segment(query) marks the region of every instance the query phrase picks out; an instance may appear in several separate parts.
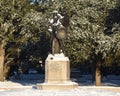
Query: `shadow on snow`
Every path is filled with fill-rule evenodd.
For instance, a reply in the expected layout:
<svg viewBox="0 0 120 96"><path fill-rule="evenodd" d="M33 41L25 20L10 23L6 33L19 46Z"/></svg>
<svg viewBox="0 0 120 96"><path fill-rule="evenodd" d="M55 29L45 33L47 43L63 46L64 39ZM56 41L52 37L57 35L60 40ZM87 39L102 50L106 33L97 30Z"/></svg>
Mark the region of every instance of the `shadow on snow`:
<svg viewBox="0 0 120 96"><path fill-rule="evenodd" d="M11 77L10 81L11 80L13 82L22 84L24 86L34 86L38 83L43 83L45 79L45 75L43 74L21 74L19 78ZM90 75L82 75L75 77L71 77L71 79L73 82L77 82L79 85L80 86L93 86L96 84L92 83L92 76ZM120 76L111 75L107 75L109 76L102 78L102 81L101 86L107 86L120 87Z"/></svg>

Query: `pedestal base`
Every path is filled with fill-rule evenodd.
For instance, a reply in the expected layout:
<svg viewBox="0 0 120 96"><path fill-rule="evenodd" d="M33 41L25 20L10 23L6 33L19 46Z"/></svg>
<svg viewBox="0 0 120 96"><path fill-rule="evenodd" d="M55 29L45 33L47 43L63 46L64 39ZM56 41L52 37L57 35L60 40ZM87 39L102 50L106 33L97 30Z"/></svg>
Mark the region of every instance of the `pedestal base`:
<svg viewBox="0 0 120 96"><path fill-rule="evenodd" d="M46 63L45 66L45 79L44 83L37 84L37 89L42 90L62 90L73 89L78 87L78 84L74 82L71 82L70 77L70 62L68 58L69 57L65 57L64 54L55 54L54 56L52 55L48 55L48 56L45 63Z"/></svg>
<svg viewBox="0 0 120 96"><path fill-rule="evenodd" d="M37 89L42 90L68 90L73 89L78 87L78 84L74 82L65 82L67 83L55 84L47 83L43 83L37 84Z"/></svg>

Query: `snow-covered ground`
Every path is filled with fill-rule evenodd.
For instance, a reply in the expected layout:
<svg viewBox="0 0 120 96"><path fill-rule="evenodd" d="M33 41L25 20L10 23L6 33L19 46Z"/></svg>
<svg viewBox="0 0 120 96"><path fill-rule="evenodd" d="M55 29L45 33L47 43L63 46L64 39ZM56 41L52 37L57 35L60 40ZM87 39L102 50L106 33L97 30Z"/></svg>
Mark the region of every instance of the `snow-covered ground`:
<svg viewBox="0 0 120 96"><path fill-rule="evenodd" d="M82 77L75 79L77 78L71 78L71 80L76 82L79 83L79 88L71 90L54 90L37 90L36 88L36 84L44 82L44 75L34 74L30 74L26 75L22 75L21 74L20 79L16 79L13 77L12 76L10 81L0 82L0 96L95 96L120 96L120 76L116 76L112 75L108 76L102 80L102 86L98 87L94 86L95 85L91 83L91 75L83 75Z"/></svg>

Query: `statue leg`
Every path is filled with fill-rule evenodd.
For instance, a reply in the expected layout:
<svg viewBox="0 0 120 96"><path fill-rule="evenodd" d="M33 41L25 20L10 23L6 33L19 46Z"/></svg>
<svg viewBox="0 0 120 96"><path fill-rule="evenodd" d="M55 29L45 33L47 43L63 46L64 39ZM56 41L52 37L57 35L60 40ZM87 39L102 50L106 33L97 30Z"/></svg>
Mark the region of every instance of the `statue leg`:
<svg viewBox="0 0 120 96"><path fill-rule="evenodd" d="M58 39L54 38L53 40L52 47L52 54L59 54L60 52L60 45Z"/></svg>
<svg viewBox="0 0 120 96"><path fill-rule="evenodd" d="M63 40L59 40L60 48L64 54L65 56L66 54L66 53L64 45Z"/></svg>

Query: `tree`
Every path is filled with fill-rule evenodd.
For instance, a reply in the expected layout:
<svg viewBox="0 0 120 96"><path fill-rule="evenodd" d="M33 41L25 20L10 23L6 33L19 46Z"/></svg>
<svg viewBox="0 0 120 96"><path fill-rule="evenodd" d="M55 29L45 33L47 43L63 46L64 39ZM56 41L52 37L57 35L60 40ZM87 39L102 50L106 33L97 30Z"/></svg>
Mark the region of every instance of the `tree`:
<svg viewBox="0 0 120 96"><path fill-rule="evenodd" d="M112 37L108 35L104 34L104 32L106 28L105 21L109 14L109 12L112 8L113 10L117 4L116 0L108 1L103 1L105 0L99 1L100 0L92 1L88 0L84 1L85 0L76 1L72 0L71 2L68 1L64 1L65 6L69 8L66 8L69 10L70 20L71 20L69 30L68 37L66 42L67 52L73 64L76 63L83 62L87 60L92 61L92 67L94 64L96 72L94 72L96 76L96 85L100 85L101 79L100 71L101 65L102 63L103 65L106 61L105 60L111 55L109 54L113 54L113 51L110 49L114 49L114 51L117 55L118 53L117 51L119 46L114 46L117 44L119 45L119 41L114 38L119 38L119 36L115 35ZM108 21L110 20L109 18ZM112 26L113 28L113 25Z"/></svg>
<svg viewBox="0 0 120 96"><path fill-rule="evenodd" d="M30 11L30 5L28 1L29 0L20 1L22 0L1 0L0 3L1 6L0 7L1 12L0 15L0 43L1 41L0 45L1 51L0 51L3 57L4 57L3 60L1 62L1 66L3 70L3 66L4 66L4 73L3 71L2 73L2 69L1 72L0 71L1 75L1 80L3 80L3 73L6 74L5 72L7 72L6 70L10 68L6 68L10 65L8 64L11 64L8 59L10 58L14 58L16 57L18 58L20 53L22 44L24 44L27 40L29 38L25 38L25 36L23 34L25 30L22 29L24 29L23 25L24 26L22 22L23 20L24 15L28 12L29 9ZM5 61L5 63L4 65L4 62L2 62L3 61ZM4 59L5 58L5 60Z"/></svg>

